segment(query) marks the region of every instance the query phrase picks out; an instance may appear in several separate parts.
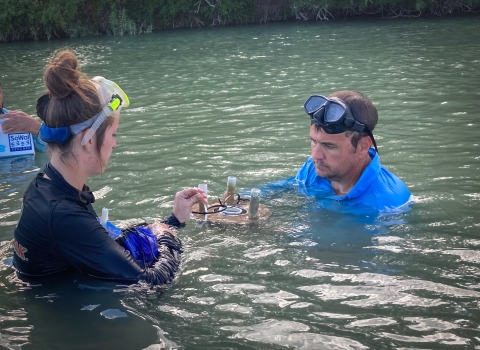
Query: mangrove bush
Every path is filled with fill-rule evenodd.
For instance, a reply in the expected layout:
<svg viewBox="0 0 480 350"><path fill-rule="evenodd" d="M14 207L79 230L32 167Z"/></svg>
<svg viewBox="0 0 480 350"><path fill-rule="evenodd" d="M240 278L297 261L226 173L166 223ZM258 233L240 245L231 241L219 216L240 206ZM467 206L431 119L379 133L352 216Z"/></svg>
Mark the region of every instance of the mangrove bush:
<svg viewBox="0 0 480 350"><path fill-rule="evenodd" d="M0 0L0 42L24 40L49 40L54 38L99 35L119 35L148 33L155 30L272 22L276 21L313 20L329 20L354 16L374 15L385 18L408 17L416 17L429 15L440 16L457 13L476 12L480 10L480 0L109 0Z"/></svg>

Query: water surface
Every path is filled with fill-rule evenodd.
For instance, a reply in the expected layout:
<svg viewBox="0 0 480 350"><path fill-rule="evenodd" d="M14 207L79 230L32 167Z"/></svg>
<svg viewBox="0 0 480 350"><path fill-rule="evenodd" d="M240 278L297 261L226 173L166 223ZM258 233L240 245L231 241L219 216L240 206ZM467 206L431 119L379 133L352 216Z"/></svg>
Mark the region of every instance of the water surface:
<svg viewBox="0 0 480 350"><path fill-rule="evenodd" d="M130 95L131 107L122 111L118 144L105 174L92 178L87 184L96 191L95 209L110 208L110 219L123 226L132 220L155 220L169 215L175 191L207 182L212 199L226 191L226 177L235 174L239 191L293 176L309 154L308 119L301 106L310 94L327 94L340 89L356 89L366 94L378 107L380 120L374 132L382 164L405 181L415 198L411 211L374 216L345 214L326 207L292 190L271 195L262 202L272 210L272 216L261 224L244 226L190 223L180 233L185 245L185 259L177 283L165 292L139 285L127 287L77 276L51 281L22 281L10 270L10 241L19 216L21 199L28 184L49 157L42 153L34 159L0 160L0 237L3 260L0 276L0 346L10 349L162 349L480 349L480 298L479 180L480 142L478 128L480 92L480 17L284 24L164 32L135 37L107 37L36 43L3 44L0 59L0 78L4 89L5 107L34 113L36 98L43 92L42 71L53 50L67 46L77 54L87 75L102 75L115 81Z"/></svg>

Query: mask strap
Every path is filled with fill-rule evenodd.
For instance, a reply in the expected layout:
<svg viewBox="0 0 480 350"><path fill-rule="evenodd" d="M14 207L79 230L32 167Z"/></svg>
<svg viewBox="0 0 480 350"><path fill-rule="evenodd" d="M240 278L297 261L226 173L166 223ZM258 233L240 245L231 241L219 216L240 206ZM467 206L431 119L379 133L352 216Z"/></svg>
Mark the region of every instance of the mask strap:
<svg viewBox="0 0 480 350"><path fill-rule="evenodd" d="M377 153L378 154L379 154L376 142L372 133L365 125L364 131L370 138L371 139L375 149Z"/></svg>
<svg viewBox="0 0 480 350"><path fill-rule="evenodd" d="M113 112L109 106L105 106L98 116L96 120L91 127L86 133L82 139L81 144L83 146L90 140L98 129L99 127L107 117L109 115Z"/></svg>
<svg viewBox="0 0 480 350"><path fill-rule="evenodd" d="M69 137L70 136L70 132L69 127L65 127L53 128L49 127L44 124L42 124L39 132L41 139L45 142L53 142L62 143L66 141Z"/></svg>
<svg viewBox="0 0 480 350"><path fill-rule="evenodd" d="M94 134L98 129L105 119L115 111L121 107L122 101L121 97L115 93L112 98L108 105L104 107L98 115L92 119L97 118L91 127L86 133L82 139L81 144L83 146L92 138Z"/></svg>

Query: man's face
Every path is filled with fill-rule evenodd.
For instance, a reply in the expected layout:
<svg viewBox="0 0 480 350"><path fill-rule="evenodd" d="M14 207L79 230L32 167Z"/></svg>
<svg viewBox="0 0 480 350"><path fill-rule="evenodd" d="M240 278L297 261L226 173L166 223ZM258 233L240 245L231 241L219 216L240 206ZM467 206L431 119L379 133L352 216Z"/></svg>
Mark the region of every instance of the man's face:
<svg viewBox="0 0 480 350"><path fill-rule="evenodd" d="M356 169L361 160L361 156L356 150L351 143L350 138L343 133L339 134L328 134L321 128L317 131L315 125L311 125L310 131L311 147L311 155L315 166L316 174L329 180L339 182Z"/></svg>

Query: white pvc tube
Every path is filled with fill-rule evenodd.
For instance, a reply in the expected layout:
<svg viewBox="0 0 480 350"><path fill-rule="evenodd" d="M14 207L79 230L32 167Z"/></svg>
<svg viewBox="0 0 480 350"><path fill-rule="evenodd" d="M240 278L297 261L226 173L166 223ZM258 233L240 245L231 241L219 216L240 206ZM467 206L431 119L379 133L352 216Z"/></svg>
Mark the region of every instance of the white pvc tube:
<svg viewBox="0 0 480 350"><path fill-rule="evenodd" d="M100 224L104 227L106 227L106 224L108 220L108 209L104 207L103 209L102 207L102 214L100 218Z"/></svg>

